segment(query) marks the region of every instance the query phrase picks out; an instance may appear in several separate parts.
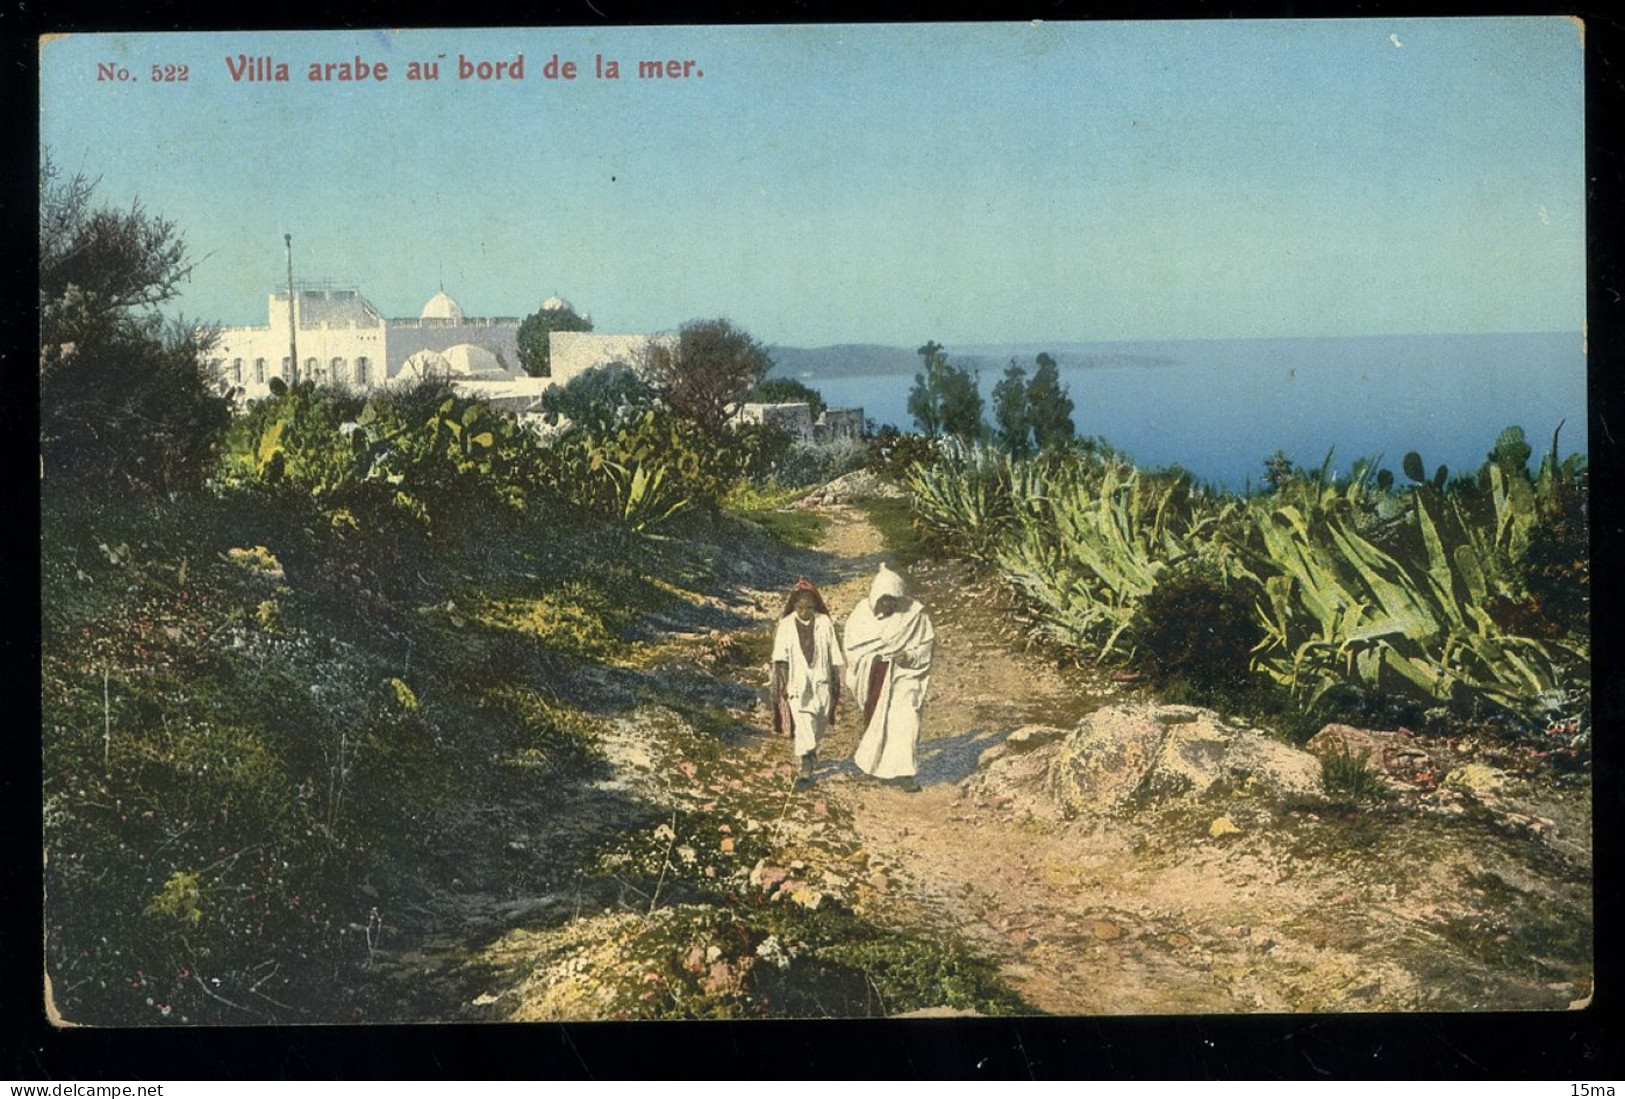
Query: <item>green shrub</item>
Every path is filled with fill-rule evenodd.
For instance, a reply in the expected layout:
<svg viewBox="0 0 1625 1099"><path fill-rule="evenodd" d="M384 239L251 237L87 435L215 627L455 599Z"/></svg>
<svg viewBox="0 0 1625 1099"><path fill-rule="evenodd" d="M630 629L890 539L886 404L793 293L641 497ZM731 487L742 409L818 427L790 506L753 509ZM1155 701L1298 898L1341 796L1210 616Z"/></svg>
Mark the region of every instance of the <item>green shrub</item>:
<svg viewBox="0 0 1625 1099"><path fill-rule="evenodd" d="M788 487L808 487L823 484L863 467L868 463L869 451L865 444L857 440L847 440L841 442L822 444L796 443L789 448L777 467L775 478L779 483Z"/></svg>
<svg viewBox="0 0 1625 1099"><path fill-rule="evenodd" d="M334 517L329 523L367 536L411 525L447 540L467 536L492 513L523 511L537 483L541 461L538 441L511 419L433 382L376 393L367 398L303 381L255 404L234 427L223 472L229 483L288 489L311 500Z"/></svg>
<svg viewBox="0 0 1625 1099"><path fill-rule="evenodd" d="M1367 752L1357 754L1346 751L1336 751L1322 757L1321 762L1323 787L1328 795L1358 801L1376 800L1385 794L1386 788L1381 779L1369 765Z"/></svg>

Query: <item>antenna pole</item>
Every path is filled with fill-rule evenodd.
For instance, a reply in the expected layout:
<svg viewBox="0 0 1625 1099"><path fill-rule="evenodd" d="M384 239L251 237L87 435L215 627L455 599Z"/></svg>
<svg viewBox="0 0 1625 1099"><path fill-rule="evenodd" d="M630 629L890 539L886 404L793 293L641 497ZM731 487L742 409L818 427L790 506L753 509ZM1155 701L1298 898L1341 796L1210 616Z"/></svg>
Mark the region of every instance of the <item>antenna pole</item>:
<svg viewBox="0 0 1625 1099"><path fill-rule="evenodd" d="M287 253L287 281L289 305L290 345L290 375L293 385L299 382L299 361L297 355L296 333L297 329L291 245L291 234L285 234L285 242Z"/></svg>

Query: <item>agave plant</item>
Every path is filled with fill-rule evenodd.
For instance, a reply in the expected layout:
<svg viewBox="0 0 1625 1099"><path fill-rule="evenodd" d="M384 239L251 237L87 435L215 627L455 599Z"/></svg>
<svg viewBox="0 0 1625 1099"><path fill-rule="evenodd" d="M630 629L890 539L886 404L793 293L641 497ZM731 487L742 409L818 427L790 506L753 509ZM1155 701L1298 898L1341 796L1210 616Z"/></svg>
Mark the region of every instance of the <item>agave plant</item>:
<svg viewBox="0 0 1625 1099"><path fill-rule="evenodd" d="M1266 634L1255 653L1255 666L1278 682L1302 692L1309 704L1338 682L1353 681L1378 690L1401 691L1444 702L1479 697L1516 712L1536 712L1542 696L1562 687L1588 659L1578 646L1513 636L1496 626L1486 607L1496 548L1512 537L1514 506L1499 470L1492 467L1491 478L1498 509L1494 533L1479 531L1430 483L1416 492L1414 516L1423 558L1407 565L1358 534L1347 511L1331 511L1312 524L1293 507L1256 510L1255 525L1262 548L1254 560L1266 577L1258 614Z"/></svg>
<svg viewBox="0 0 1625 1099"><path fill-rule="evenodd" d="M1073 462L1054 468L1043 485L1024 471L1013 480L1013 532L1001 544L996 558L1003 573L1044 613L1038 630L1047 636L1105 657L1118 650L1134 623L1135 612L1168 568L1199 556L1212 560L1229 576L1246 571L1217 534L1239 507L1235 501L1217 503L1192 494L1185 482L1151 479L1123 460L1100 464Z"/></svg>
<svg viewBox="0 0 1625 1099"><path fill-rule="evenodd" d="M950 456L934 464L910 466L905 478L917 518L927 528L979 561L989 562L996 558L998 546L1011 521L1011 487L1018 464L1004 454L981 447Z"/></svg>

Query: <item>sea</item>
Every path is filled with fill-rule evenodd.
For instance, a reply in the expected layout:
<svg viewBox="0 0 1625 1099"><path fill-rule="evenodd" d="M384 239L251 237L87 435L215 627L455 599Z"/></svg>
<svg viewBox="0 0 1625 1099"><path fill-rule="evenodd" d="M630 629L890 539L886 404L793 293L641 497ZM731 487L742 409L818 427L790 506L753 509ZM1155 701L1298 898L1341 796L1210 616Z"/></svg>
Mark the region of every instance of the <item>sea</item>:
<svg viewBox="0 0 1625 1099"><path fill-rule="evenodd" d="M978 370L986 417L992 423L992 390L1012 357L1031 377L1037 352L1048 350L1060 366L1078 434L1101 436L1143 468L1180 466L1217 488L1239 491L1261 483L1265 459L1279 449L1299 464L1317 469L1330 452L1334 470L1346 474L1359 458L1376 459L1399 476L1404 454L1417 450L1430 474L1442 463L1454 474L1477 470L1506 426L1523 427L1537 463L1561 425L1558 448L1563 456L1587 450L1587 355L1581 333L1506 334L1137 342L1054 345L987 345L948 350L949 359ZM868 420L912 429L906 404L914 373L891 371L860 376L818 377L816 370L799 372L834 407L861 406Z"/></svg>

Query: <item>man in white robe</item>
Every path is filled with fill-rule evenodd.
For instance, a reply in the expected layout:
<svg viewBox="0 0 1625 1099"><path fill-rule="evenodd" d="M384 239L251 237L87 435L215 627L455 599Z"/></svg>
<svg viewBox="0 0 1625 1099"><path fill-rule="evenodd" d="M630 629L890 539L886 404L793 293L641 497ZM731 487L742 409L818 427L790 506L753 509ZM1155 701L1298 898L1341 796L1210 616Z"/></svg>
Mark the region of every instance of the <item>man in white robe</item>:
<svg viewBox="0 0 1625 1099"><path fill-rule="evenodd" d="M931 620L921 604L907 596L902 577L882 563L868 594L846 620L843 646L852 669L852 687L861 703L865 730L853 760L866 773L910 792L918 792L916 752L921 710L926 700L934 654L935 636Z"/></svg>
<svg viewBox="0 0 1625 1099"><path fill-rule="evenodd" d="M799 763L798 785L809 785L817 762L817 750L829 726L835 721L841 687L841 674L845 664L833 621L816 586L803 577L792 589L776 629L773 650L774 726L782 734L793 735L793 748Z"/></svg>

